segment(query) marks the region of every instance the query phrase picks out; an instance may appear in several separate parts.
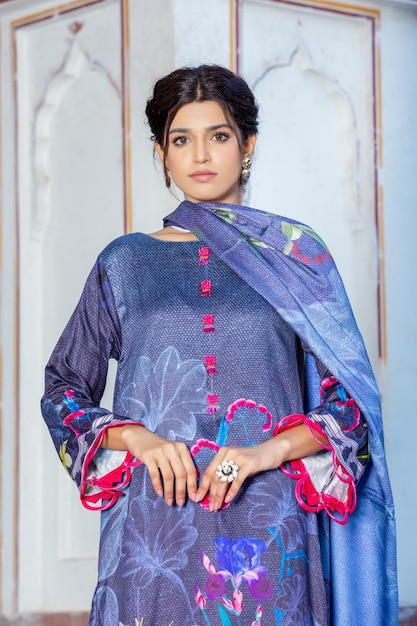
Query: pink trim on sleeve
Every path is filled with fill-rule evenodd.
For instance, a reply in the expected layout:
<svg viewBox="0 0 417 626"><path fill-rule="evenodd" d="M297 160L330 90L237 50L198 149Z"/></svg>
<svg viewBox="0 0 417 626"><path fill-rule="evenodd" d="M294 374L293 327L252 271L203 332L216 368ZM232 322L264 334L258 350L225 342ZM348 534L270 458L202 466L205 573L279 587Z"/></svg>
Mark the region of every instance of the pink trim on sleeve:
<svg viewBox="0 0 417 626"><path fill-rule="evenodd" d="M319 425L303 414L294 414L285 417L274 428L274 436L305 423L309 427L311 434L325 450L331 452L331 456L318 453L306 458L289 461L281 466L281 470L288 476L298 481L295 488L296 499L302 508L310 512L317 512L324 509L333 520L342 525L348 521L348 515L354 511L356 506L356 488L353 476L347 473L336 456L332 444L324 445L319 437L322 437L328 442L326 434ZM321 486L317 486L319 473L326 479ZM310 469L314 469L315 485L313 482Z"/></svg>
<svg viewBox="0 0 417 626"><path fill-rule="evenodd" d="M88 479L88 472L89 466L100 447L108 428L133 424L139 426L144 426L138 422L130 421L128 422L119 422L111 424L101 430L88 451L86 455L82 469L82 476L80 490L80 498L84 507L91 510L104 510L109 508L114 505L118 498L125 493L121 490L131 481L131 467L142 465L141 461L137 460L131 453L127 451L124 459L120 465L106 474L99 477L93 476Z"/></svg>

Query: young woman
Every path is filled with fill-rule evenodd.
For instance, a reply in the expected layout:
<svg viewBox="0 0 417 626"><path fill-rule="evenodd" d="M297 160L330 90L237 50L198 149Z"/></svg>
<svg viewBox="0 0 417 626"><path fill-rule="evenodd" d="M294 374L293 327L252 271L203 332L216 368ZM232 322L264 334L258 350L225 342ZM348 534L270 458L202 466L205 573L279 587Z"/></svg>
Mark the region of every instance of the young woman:
<svg viewBox="0 0 417 626"><path fill-rule="evenodd" d="M102 509L99 575L89 626L299 625L396 624L395 560L392 502L384 459L378 393L364 347L331 256L319 237L305 225L240 205L241 190L248 178L257 135L257 106L246 82L219 65L179 69L157 82L146 112L168 187L172 179L186 198L156 234L129 234L110 243L97 259L76 309L48 362L42 411L62 461L79 486L84 506ZM118 360L113 412L99 407L110 357Z"/></svg>

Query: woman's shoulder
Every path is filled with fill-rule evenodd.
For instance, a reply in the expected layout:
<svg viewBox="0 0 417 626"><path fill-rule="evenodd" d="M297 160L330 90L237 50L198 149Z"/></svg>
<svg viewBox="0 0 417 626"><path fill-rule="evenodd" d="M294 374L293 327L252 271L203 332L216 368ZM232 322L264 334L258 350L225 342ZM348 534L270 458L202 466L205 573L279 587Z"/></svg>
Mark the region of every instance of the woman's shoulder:
<svg viewBox="0 0 417 626"><path fill-rule="evenodd" d="M118 237L113 240L104 248L100 254L100 257L104 260L108 260L115 259L116 257L134 253L137 254L149 247L153 242L153 238L145 233L139 232L135 232L133 233L125 234Z"/></svg>

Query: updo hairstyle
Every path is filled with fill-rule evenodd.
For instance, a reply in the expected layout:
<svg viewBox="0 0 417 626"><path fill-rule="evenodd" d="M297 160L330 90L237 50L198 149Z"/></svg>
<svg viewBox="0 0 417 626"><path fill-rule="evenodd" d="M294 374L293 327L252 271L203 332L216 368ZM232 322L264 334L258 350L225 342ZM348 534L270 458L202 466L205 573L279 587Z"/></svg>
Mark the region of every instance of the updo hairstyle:
<svg viewBox="0 0 417 626"><path fill-rule="evenodd" d="M160 145L164 153L164 170L166 174L165 158L167 154L169 129L176 114L181 107L194 102L213 101L217 102L226 114L227 119L234 123L238 131L238 141L242 151L247 138L251 135L256 135L258 130L258 107L253 94L246 82L227 68L217 65L201 65L197 67L186 67L178 69L157 81L154 86L152 97L147 101L146 114L152 134L152 140Z"/></svg>

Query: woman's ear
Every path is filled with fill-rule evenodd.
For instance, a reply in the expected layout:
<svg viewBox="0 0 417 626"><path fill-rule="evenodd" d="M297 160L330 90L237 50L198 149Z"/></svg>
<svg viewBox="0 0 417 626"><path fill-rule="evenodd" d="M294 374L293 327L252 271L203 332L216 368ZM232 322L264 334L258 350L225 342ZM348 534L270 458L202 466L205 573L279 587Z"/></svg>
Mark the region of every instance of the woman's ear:
<svg viewBox="0 0 417 626"><path fill-rule="evenodd" d="M243 157L252 156L253 153L256 145L257 137L256 135L249 135L245 142L244 147L244 152Z"/></svg>
<svg viewBox="0 0 417 626"><path fill-rule="evenodd" d="M166 188L170 188L171 184L171 180L168 169L166 163L166 157L165 152L161 145L160 144L156 142L154 148L162 164L165 178Z"/></svg>
<svg viewBox="0 0 417 626"><path fill-rule="evenodd" d="M155 151L158 156L160 159L162 164L164 164L165 157L164 153L164 149L162 147L159 143L155 142L154 147L155 147Z"/></svg>

